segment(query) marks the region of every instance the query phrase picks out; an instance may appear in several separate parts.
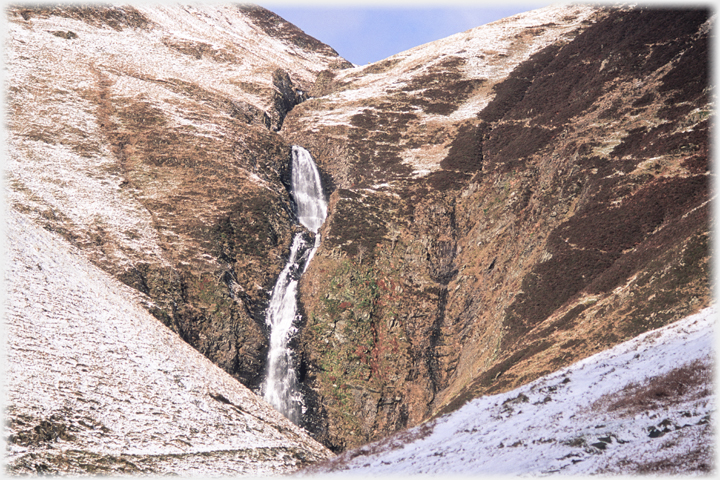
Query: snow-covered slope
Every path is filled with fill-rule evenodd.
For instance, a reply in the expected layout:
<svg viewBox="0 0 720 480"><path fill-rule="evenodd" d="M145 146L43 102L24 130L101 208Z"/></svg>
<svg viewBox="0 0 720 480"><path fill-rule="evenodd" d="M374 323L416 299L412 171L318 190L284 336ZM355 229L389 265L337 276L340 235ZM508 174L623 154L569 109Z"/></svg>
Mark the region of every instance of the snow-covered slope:
<svg viewBox="0 0 720 480"><path fill-rule="evenodd" d="M476 399L455 412L389 438L345 453L323 465L310 467L305 473L337 471L366 475L429 474L513 474L666 473L709 472L712 467L714 444L711 418L714 408L711 380L713 364L713 325L717 317L717 307L713 306L664 328L647 333L510 392Z"/></svg>
<svg viewBox="0 0 720 480"><path fill-rule="evenodd" d="M149 314L140 302L139 294L89 263L63 239L38 227L19 214L11 212L7 218L9 265L6 282L9 294L6 314L7 372L5 383L9 443L6 459L10 473L123 473L232 474L278 474L330 455L329 451L212 363Z"/></svg>

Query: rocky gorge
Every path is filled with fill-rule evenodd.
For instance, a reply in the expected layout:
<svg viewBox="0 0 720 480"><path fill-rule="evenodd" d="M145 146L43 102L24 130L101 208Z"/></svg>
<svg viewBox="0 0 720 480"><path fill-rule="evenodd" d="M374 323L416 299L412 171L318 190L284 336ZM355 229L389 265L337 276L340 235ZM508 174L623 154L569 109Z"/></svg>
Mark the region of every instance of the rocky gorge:
<svg viewBox="0 0 720 480"><path fill-rule="evenodd" d="M429 43L366 66L353 66L328 47L261 6L8 7L6 197L12 221L13 272L8 278L10 323L27 321L24 281L30 270L36 282L53 281L36 272L26 231L85 263L131 301L141 329L156 320L213 364L223 381L239 383L229 394L210 389L218 407L244 409L246 389L258 392L264 380L269 339L265 318L271 291L288 258L293 237L302 231L290 192L292 145L303 146L317 162L328 202L327 218L318 232L322 240L299 284L298 305L302 318L294 341L297 377L306 407L299 423L313 439L281 419L277 431L299 442L286 460L275 450L261 458L288 468L358 446L449 413L479 396L506 392L649 331L696 313L711 304L709 130L714 107L709 75L709 46L714 18L709 10L561 5L528 12ZM9 396L10 444L33 449L22 435L50 420L69 433L82 420L43 406L44 394ZM39 348L30 337L9 341L9 362L49 361L18 353ZM61 469L57 453L32 463L26 452L14 469ZM57 433L37 442L38 452L50 444L83 436ZM24 392L34 377L10 377L9 391ZM89 320L97 313L68 313ZM77 387L77 396L87 395L90 387ZM112 341L131 341L126 333Z"/></svg>

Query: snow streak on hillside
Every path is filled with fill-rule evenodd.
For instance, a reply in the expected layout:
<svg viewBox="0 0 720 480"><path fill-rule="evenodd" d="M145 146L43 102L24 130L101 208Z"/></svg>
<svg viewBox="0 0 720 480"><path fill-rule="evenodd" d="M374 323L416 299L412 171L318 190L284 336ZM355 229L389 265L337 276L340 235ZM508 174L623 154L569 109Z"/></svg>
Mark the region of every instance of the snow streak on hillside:
<svg viewBox="0 0 720 480"><path fill-rule="evenodd" d="M338 82L352 82L347 88L326 98L328 102L336 102L340 106L359 101L386 96L411 85L415 78L436 73L433 68L451 60L461 65L466 79L485 79L489 83L474 95L460 108L450 116L425 114L419 108L414 112L422 116L424 121L455 121L472 118L493 99L492 85L506 77L515 67L535 53L551 44L566 41L572 37L572 33L591 17L598 14L598 8L586 5L554 5L513 16L410 49L373 64L340 71L337 78ZM362 111L366 104L352 109L336 108L320 117L313 117L311 122L320 125L349 124L350 117ZM562 24L555 23L562 16L564 20ZM433 87L430 83L423 88ZM310 116L303 121L310 122Z"/></svg>
<svg viewBox="0 0 720 480"><path fill-rule="evenodd" d="M8 368L5 389L7 393L8 445L7 460L11 473L83 473L93 465L97 473L125 472L203 474L276 474L292 470L302 463L328 457L331 453L166 328L141 306L140 295L90 264L64 241L13 212L8 216L9 265L7 280L9 306L7 313Z"/></svg>
<svg viewBox="0 0 720 480"><path fill-rule="evenodd" d="M342 471L361 475L432 474L515 474L666 473L709 472L712 468L714 443L711 422L714 398L711 388L713 357L713 324L717 316L717 307L713 306L664 328L640 336L510 392L476 399L455 412L385 440L348 452L318 467L311 467L310 472Z"/></svg>

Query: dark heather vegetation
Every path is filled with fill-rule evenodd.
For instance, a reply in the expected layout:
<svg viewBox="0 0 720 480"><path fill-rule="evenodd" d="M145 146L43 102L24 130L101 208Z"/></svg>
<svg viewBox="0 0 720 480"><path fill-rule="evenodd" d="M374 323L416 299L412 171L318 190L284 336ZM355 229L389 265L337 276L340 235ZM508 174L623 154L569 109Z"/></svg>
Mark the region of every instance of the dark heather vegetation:
<svg viewBox="0 0 720 480"><path fill-rule="evenodd" d="M301 300L309 320L299 342L307 386L325 408L326 423L308 429L332 450L341 451L457 408L478 395L506 391L643 332L693 313L709 301L708 232L708 136L709 132L707 32L700 29L710 16L706 9L605 9L596 21L583 23L565 42L556 42L532 55L496 85L464 76L465 59L451 55L374 99L362 101L346 127L305 127L298 119L307 112L321 112L327 103L309 103L295 113L283 133L289 138L304 141L330 179L333 193L322 247L301 289ZM491 89L494 98L471 120L425 125L418 113L448 116L481 88ZM416 178L407 160L409 150L444 144L446 153L437 170ZM381 287L368 305L359 287L380 282L393 287L391 301ZM388 61L367 67L366 75L391 74L401 63ZM370 361L395 348L396 353L377 371ZM355 335L374 342L359 350ZM393 182L392 195L373 186ZM371 276L348 274L350 265Z"/></svg>
<svg viewBox="0 0 720 480"><path fill-rule="evenodd" d="M18 7L19 12L23 19L27 20L33 17L47 18L51 16L58 16L80 20L91 25L99 27L108 27L116 31L121 31L126 28L138 28L145 29L152 28L152 23L136 9L130 6L117 7L113 6L63 6L51 7L38 7L28 8Z"/></svg>

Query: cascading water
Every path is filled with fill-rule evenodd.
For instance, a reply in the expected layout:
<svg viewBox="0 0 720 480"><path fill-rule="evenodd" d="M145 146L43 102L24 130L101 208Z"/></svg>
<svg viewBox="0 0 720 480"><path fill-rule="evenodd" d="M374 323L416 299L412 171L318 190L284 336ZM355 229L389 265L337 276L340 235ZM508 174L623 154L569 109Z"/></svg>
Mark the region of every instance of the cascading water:
<svg viewBox="0 0 720 480"><path fill-rule="evenodd" d="M300 223L314 233L317 233L324 222L327 214L327 205L325 201L319 172L315 163L309 152L301 147L292 146L292 166L291 193L297 205L297 218Z"/></svg>
<svg viewBox="0 0 720 480"><path fill-rule="evenodd" d="M320 243L320 236L318 232L327 215L327 205L324 198L319 172L311 155L302 147L292 146L292 163L291 192L296 204L298 222L316 235L313 247L309 250L302 233L296 234L292 243L290 256L273 289L266 317L266 323L270 329L270 343L268 355L266 378L262 388L264 398L280 412L296 424L300 422L302 401L292 360L292 352L288 344L296 332L297 308L297 288L300 275L306 270Z"/></svg>

